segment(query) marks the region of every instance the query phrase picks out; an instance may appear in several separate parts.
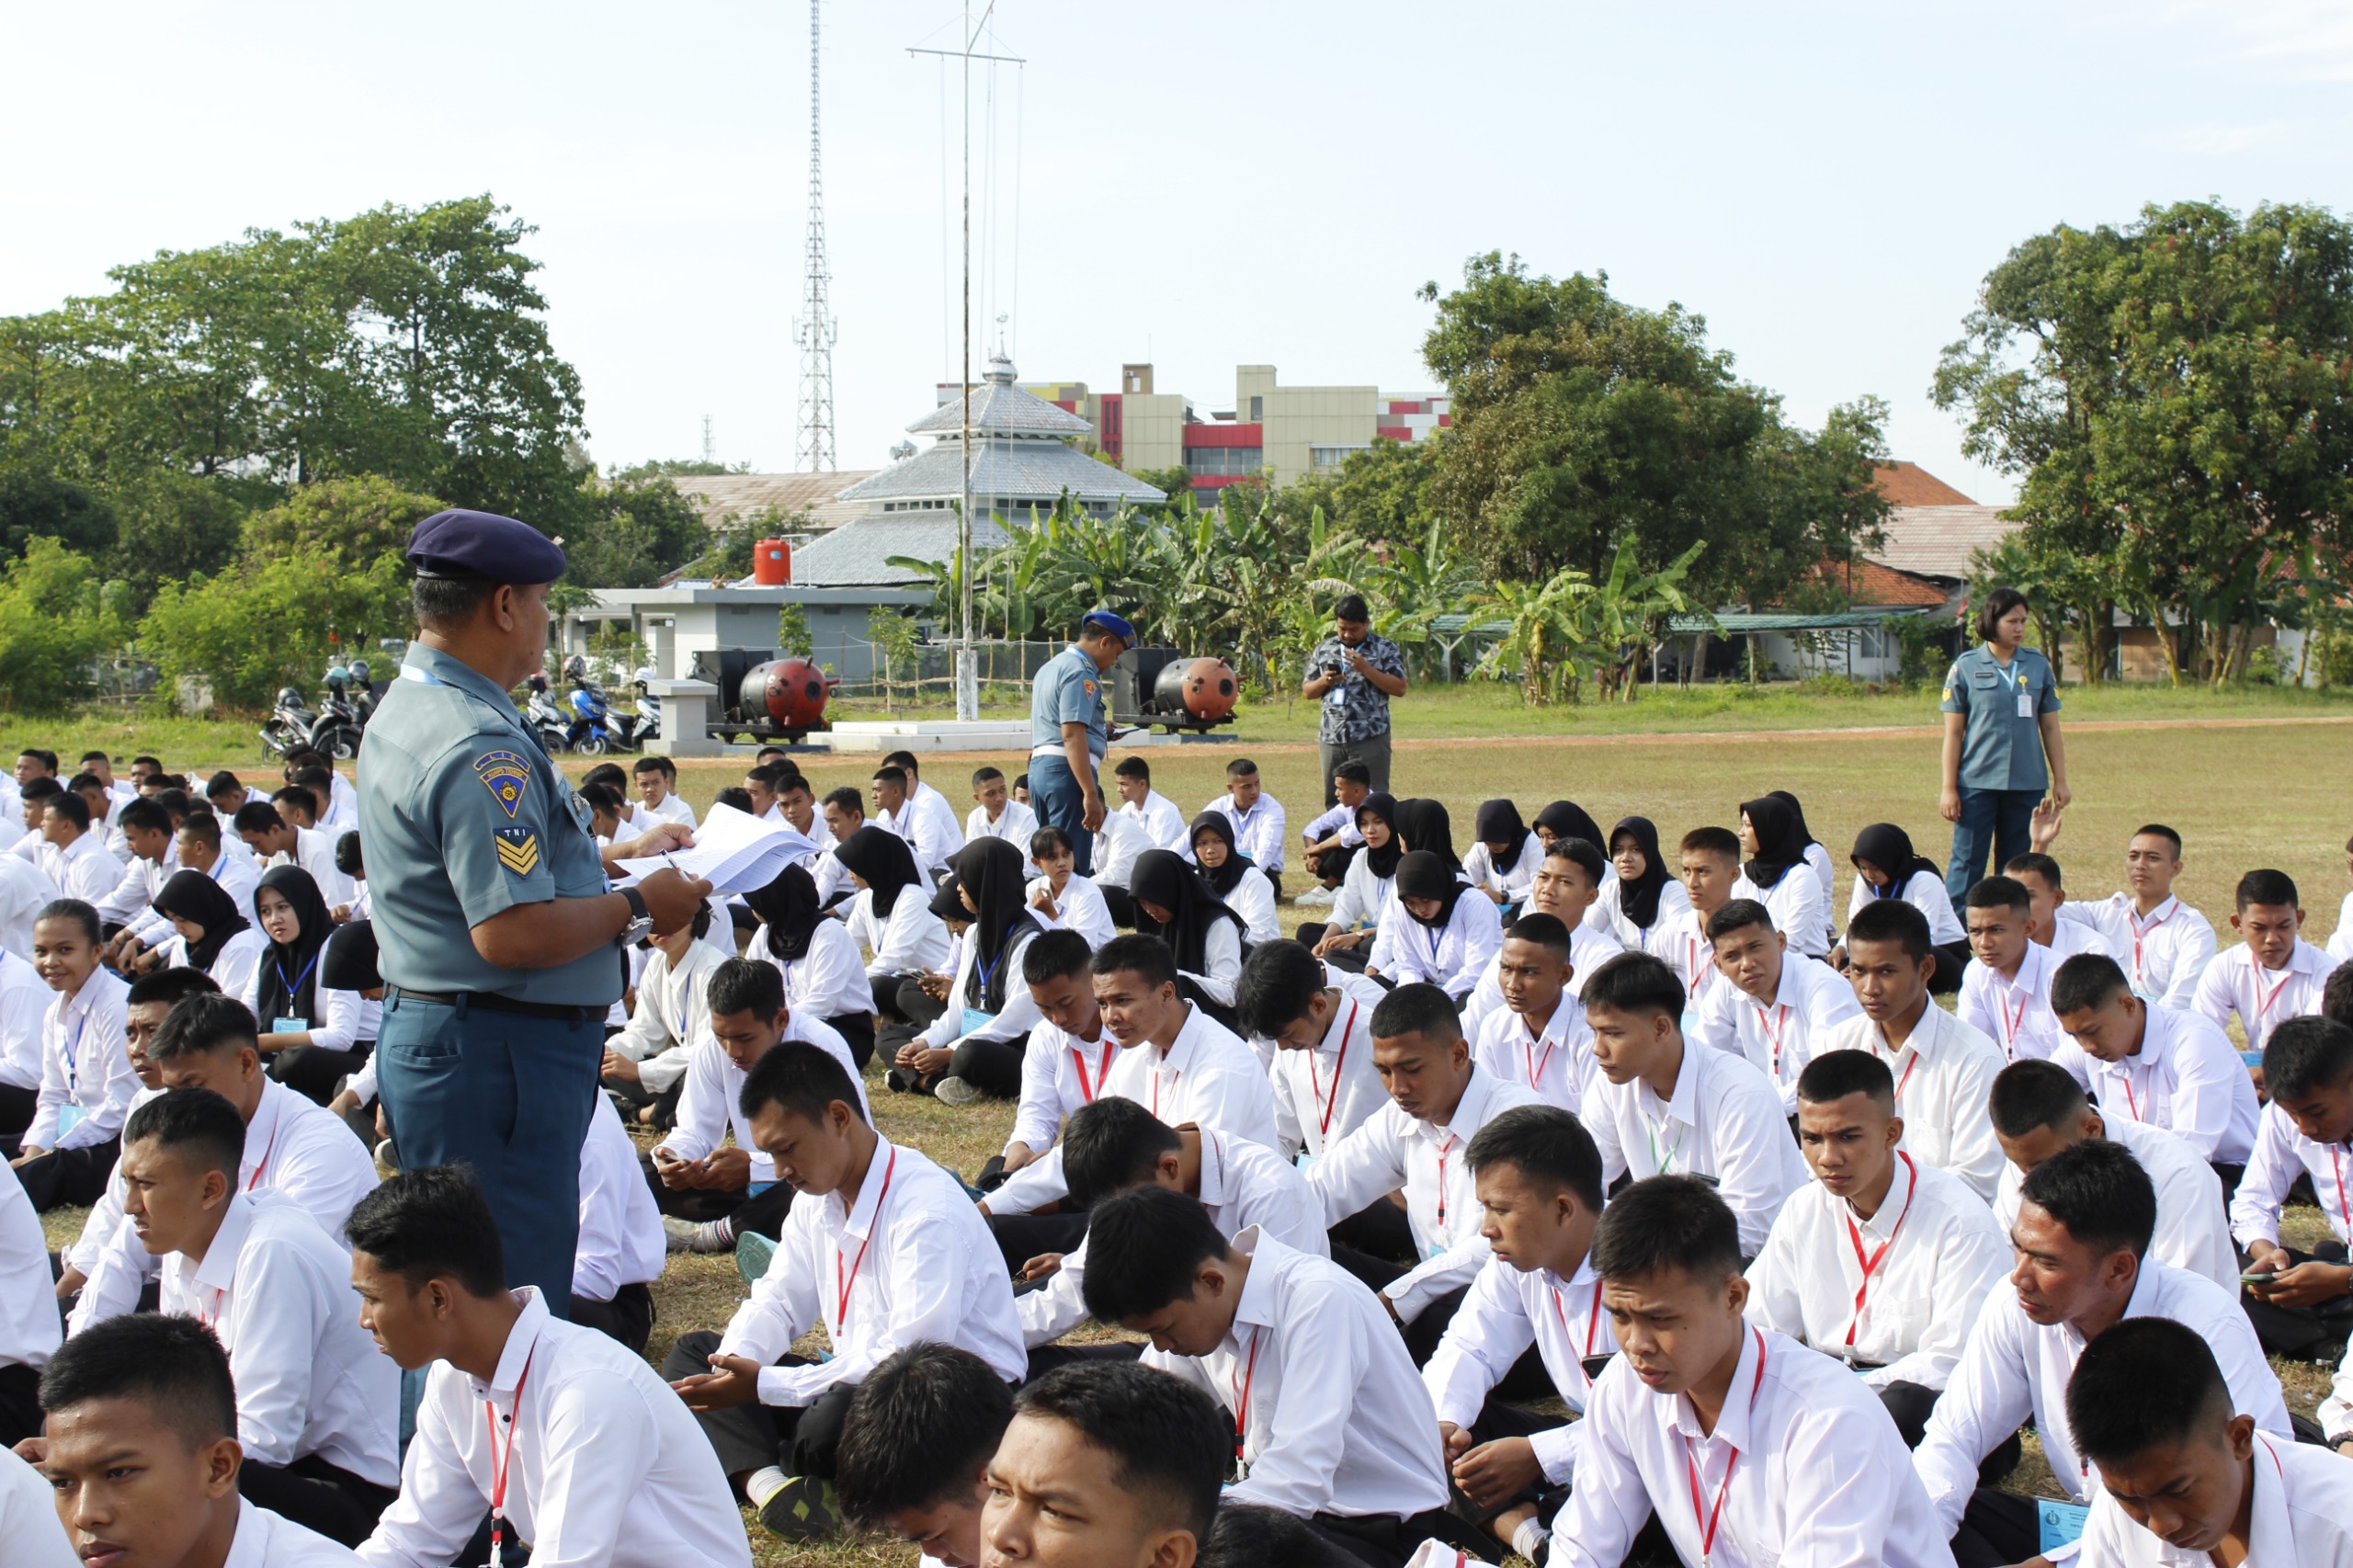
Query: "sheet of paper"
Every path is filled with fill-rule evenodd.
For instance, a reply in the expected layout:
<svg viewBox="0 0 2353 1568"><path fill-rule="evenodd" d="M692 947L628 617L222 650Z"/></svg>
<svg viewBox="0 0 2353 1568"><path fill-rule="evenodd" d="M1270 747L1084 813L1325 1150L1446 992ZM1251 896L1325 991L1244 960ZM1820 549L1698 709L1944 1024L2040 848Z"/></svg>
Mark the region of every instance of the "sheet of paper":
<svg viewBox="0 0 2353 1568"><path fill-rule="evenodd" d="M670 867L688 876L709 879L717 894L734 894L765 887L788 866L815 854L818 846L786 824L763 820L723 804L713 804L695 831L693 847L659 856L626 859L618 863L633 880Z"/></svg>

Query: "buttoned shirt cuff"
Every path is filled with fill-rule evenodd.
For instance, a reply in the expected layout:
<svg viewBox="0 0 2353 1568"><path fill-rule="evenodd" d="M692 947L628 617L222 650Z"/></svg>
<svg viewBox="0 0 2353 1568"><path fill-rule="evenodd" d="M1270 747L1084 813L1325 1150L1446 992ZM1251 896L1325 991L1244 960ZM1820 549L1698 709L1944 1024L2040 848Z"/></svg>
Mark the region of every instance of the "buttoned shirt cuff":
<svg viewBox="0 0 2353 1568"><path fill-rule="evenodd" d="M1557 1486L1570 1484L1574 1479L1574 1463L1582 1443L1582 1421L1575 1421L1560 1427L1545 1429L1531 1435L1528 1440L1548 1483Z"/></svg>
<svg viewBox="0 0 2353 1568"><path fill-rule="evenodd" d="M758 1373L757 1391L761 1404L789 1408L804 1408L815 1403L841 1380L835 1370L836 1362L792 1367L766 1367Z"/></svg>
<svg viewBox="0 0 2353 1568"><path fill-rule="evenodd" d="M1411 1323L1438 1297L1466 1281L1476 1272L1475 1266L1466 1269L1449 1254L1442 1254L1419 1265L1381 1292L1390 1300L1401 1322Z"/></svg>
<svg viewBox="0 0 2353 1568"><path fill-rule="evenodd" d="M639 1079L642 1089L657 1095L666 1092L683 1077L690 1065L688 1049L679 1045L645 1059L640 1063Z"/></svg>

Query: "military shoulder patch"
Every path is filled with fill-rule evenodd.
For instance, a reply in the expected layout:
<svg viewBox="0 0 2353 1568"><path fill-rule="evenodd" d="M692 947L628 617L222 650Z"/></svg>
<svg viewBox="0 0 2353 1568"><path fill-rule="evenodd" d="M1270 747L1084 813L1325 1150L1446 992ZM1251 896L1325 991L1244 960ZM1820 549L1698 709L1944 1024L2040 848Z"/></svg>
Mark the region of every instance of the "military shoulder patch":
<svg viewBox="0 0 2353 1568"><path fill-rule="evenodd" d="M523 756L512 751L501 750L484 754L474 765L474 769L510 820L517 816L529 776L529 765Z"/></svg>
<svg viewBox="0 0 2353 1568"><path fill-rule="evenodd" d="M494 835L499 860L510 872L519 876L528 876L540 864L540 848L536 833L528 827L513 825L496 829Z"/></svg>

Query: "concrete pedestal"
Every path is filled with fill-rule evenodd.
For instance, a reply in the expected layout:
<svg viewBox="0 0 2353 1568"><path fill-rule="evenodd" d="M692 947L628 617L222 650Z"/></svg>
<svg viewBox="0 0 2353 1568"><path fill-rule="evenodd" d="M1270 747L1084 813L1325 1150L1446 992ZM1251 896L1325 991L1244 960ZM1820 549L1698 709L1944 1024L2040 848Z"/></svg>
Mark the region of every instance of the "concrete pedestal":
<svg viewBox="0 0 2353 1568"><path fill-rule="evenodd" d="M643 748L649 753L685 757L719 756L726 749L707 733L711 706L719 695L717 686L706 681L670 678L648 681L647 691L662 702L661 733Z"/></svg>

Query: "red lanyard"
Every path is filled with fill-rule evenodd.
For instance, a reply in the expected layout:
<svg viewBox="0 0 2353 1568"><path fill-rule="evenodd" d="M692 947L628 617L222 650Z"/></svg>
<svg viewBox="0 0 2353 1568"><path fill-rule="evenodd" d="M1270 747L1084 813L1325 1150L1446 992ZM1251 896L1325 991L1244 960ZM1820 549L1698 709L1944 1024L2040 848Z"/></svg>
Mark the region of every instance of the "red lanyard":
<svg viewBox="0 0 2353 1568"><path fill-rule="evenodd" d="M1790 1008L1787 1005L1778 1005L1768 1018L1768 1009L1759 1003L1756 1006L1760 1028L1766 1033L1770 1045L1771 1074L1778 1082L1783 1041Z"/></svg>
<svg viewBox="0 0 2353 1568"><path fill-rule="evenodd" d="M484 1401L485 1423L492 1454L493 1485L490 1501L493 1527L490 1554L491 1568L499 1568L503 1551L504 1506L511 1469L512 1450L520 1414L520 1403L532 1358L536 1355L536 1343L518 1376L506 1444L502 1454L497 1436L494 1408L491 1401Z"/></svg>
<svg viewBox="0 0 2353 1568"><path fill-rule="evenodd" d="M2332 1144L2330 1148L2332 1165L2339 1196L2340 1217L2344 1223L2345 1233L2353 1237L2353 1205L2348 1205L2346 1182L2340 1154L2341 1145Z"/></svg>
<svg viewBox="0 0 2353 1568"><path fill-rule="evenodd" d="M1156 1070L1152 1074L1153 1112L1156 1118L1159 1114L1160 1092L1161 1079ZM1169 1082L1172 1096L1177 1084L1181 1081L1182 1070L1179 1070L1171 1075Z"/></svg>
<svg viewBox="0 0 2353 1568"><path fill-rule="evenodd" d="M1523 1057L1527 1074L1527 1082L1531 1088L1540 1085L1542 1073L1549 1064L1550 1057L1554 1052L1556 1042L1548 1040L1544 1043L1544 1051L1540 1059L1535 1056L1533 1051L1534 1040L1526 1038L1524 1033L1523 1043Z"/></svg>
<svg viewBox="0 0 2353 1568"><path fill-rule="evenodd" d="M1585 1339L1583 1356L1590 1358L1597 1335L1600 1300L1600 1285L1597 1279ZM1566 1317L1563 1292L1555 1289L1552 1293L1556 1312L1564 1337L1572 1337Z"/></svg>
<svg viewBox="0 0 2353 1568"><path fill-rule="evenodd" d="M1071 1050L1080 1082L1083 1100L1090 1105L1107 1078L1109 1062L1118 1049L1117 1041L1107 1035L1103 1042L1102 1053L1094 1079L1090 1085L1086 1059L1082 1050L1074 1045Z"/></svg>
<svg viewBox="0 0 2353 1568"><path fill-rule="evenodd" d="M895 1165L896 1148L893 1144L886 1167L884 1180L870 1219L868 1234L862 1241L856 1258L852 1263L847 1281L842 1278L842 1254L836 1248L837 1309L833 1327L837 1332L846 1330L850 1301L864 1257L880 1226Z"/></svg>
<svg viewBox="0 0 2353 1568"><path fill-rule="evenodd" d="M2138 915L2127 908L2128 922L2133 933L2134 979L2138 981L2143 979L2143 946L2144 936L2161 926L2172 918L2174 910L2143 926Z"/></svg>
<svg viewBox="0 0 2353 1568"><path fill-rule="evenodd" d="M1854 1346L1873 1274L1889 1254L1897 1239L1917 1190L1916 1167L1908 1153L1898 1151L1897 1157L1904 1164L1909 1183L1904 1205L1886 1241L1866 1257L1859 1231L1850 1212L1842 1213L1861 1273L1861 1279L1855 1296L1854 1314L1846 1336L1846 1345L1849 1349Z"/></svg>
<svg viewBox="0 0 2353 1568"><path fill-rule="evenodd" d="M1695 1519L1702 1528L1702 1568L1711 1561L1712 1546L1731 1480L1740 1454L1736 1447L1733 1449L1722 1481L1720 1484L1712 1510L1704 1511L1696 1459L1687 1436L1684 1442ZM1751 1396L1752 1417L1765 1367L1767 1348L1760 1331L1751 1327L1757 1339L1758 1355L1756 1370Z"/></svg>
<svg viewBox="0 0 2353 1568"><path fill-rule="evenodd" d="M1314 1051L1308 1051L1312 1090L1322 1105L1319 1126L1319 1137L1327 1139L1329 1127L1336 1104L1336 1099L1341 1085L1349 1037L1360 1005L1352 999L1348 1017L1342 1029L1342 1040L1336 1062L1335 1079L1327 1096L1316 1082Z"/></svg>
<svg viewBox="0 0 2353 1568"><path fill-rule="evenodd" d="M2128 1108L2131 1119L2138 1123L2144 1119L2139 1110L2129 1070L2120 1062L2118 1075L2122 1085L2128 1103Z"/></svg>
<svg viewBox="0 0 2353 1568"><path fill-rule="evenodd" d="M1437 1225L1442 1229L1446 1223L1447 1203L1447 1162L1451 1150L1460 1140L1457 1136L1449 1134L1446 1143L1438 1150L1438 1191Z"/></svg>
<svg viewBox="0 0 2353 1568"><path fill-rule="evenodd" d="M2017 1056L2016 1040L2022 1026L2024 1014L2033 998L2031 993L2020 999L2014 1013L2006 1002L1997 997L1997 1008L2005 1025L2006 1034L2004 1042L2006 1054L2014 1061Z"/></svg>
<svg viewBox="0 0 2353 1568"><path fill-rule="evenodd" d="M1237 1463L1241 1460L1245 1446L1252 1387L1255 1381L1255 1365L1259 1345L1259 1335L1254 1330L1244 1375L1238 1382L1230 1382L1230 1388L1234 1395L1234 1453Z"/></svg>
<svg viewBox="0 0 2353 1568"><path fill-rule="evenodd" d="M1699 954L1709 947L1704 937L1696 939L1688 937L1684 938L1687 950L1687 989L1690 999L1696 1000L1708 977L1709 970L1702 965Z"/></svg>
<svg viewBox="0 0 2353 1568"><path fill-rule="evenodd" d="M2252 977L2256 996L2256 1016L2254 1021L2254 1031L2258 1037L2267 1031L2264 1021L2267 1016L2278 1003L2286 987L2296 976L2292 967L2283 971L2280 980L2272 989L2268 996L2264 995L2261 982L2261 971L2258 965L2255 970Z"/></svg>
<svg viewBox="0 0 2353 1568"><path fill-rule="evenodd" d="M257 1187L273 1153L276 1137L282 1127L283 1114L274 1123L269 1139L261 1160L256 1165L245 1189L249 1194Z"/></svg>

